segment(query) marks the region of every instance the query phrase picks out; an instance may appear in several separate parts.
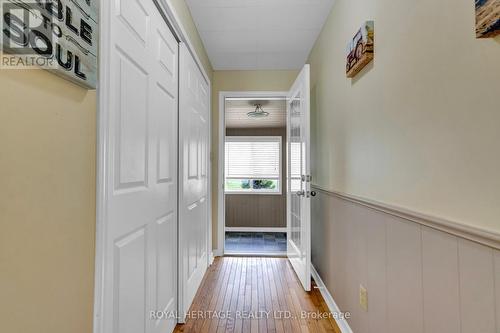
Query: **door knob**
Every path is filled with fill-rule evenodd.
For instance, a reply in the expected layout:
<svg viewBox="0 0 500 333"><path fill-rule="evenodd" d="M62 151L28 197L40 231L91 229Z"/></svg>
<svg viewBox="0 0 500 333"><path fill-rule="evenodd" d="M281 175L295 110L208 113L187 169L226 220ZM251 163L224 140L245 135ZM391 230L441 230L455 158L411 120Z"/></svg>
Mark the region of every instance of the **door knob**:
<svg viewBox="0 0 500 333"><path fill-rule="evenodd" d="M303 190L299 191L296 192L297 196L304 196L305 195L305 191Z"/></svg>

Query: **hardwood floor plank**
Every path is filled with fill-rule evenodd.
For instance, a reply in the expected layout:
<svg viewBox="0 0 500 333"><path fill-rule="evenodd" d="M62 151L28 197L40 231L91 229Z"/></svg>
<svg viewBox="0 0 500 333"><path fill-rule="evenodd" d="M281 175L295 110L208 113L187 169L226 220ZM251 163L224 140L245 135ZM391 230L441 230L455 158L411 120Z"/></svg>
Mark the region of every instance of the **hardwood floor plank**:
<svg viewBox="0 0 500 333"><path fill-rule="evenodd" d="M187 318L186 324L176 326L175 333L218 333L222 332L235 333L341 333L332 316L323 317L313 316L302 318L301 313L329 314L329 310L319 290L315 288L310 292L305 292L301 284L287 259L283 258L241 257L218 257L209 268L196 295L190 310L191 317ZM229 317L221 317L227 313ZM284 317L285 314L292 318Z"/></svg>
<svg viewBox="0 0 500 333"><path fill-rule="evenodd" d="M242 313L244 308L245 294L246 290L247 272L248 271L247 266L248 268L247 258L241 258L242 262L242 267L240 283L238 295L237 299L236 312ZM233 332L237 333L241 333L243 328L243 322L241 316L237 316L234 321L234 328ZM227 328L225 332L230 332Z"/></svg>
<svg viewBox="0 0 500 333"><path fill-rule="evenodd" d="M230 278L234 268L234 258L225 258L222 260L226 260L229 262L228 269L225 275L222 283L217 290L214 291L214 295L216 298L212 300L210 307L203 310L210 311L220 311L225 297L226 286L228 285ZM206 319L203 327L201 333L215 333L217 329L218 322L218 318L214 316L210 316L210 318Z"/></svg>
<svg viewBox="0 0 500 333"><path fill-rule="evenodd" d="M239 266L238 258L233 258L234 263L233 264L233 268L227 286L226 284L224 300L220 309L216 309L221 312L220 313L221 316L218 320L216 333L222 333L225 329L227 321L225 314L229 311L230 303L232 298L233 292L235 286L235 282L237 278Z"/></svg>
<svg viewBox="0 0 500 333"><path fill-rule="evenodd" d="M266 258L262 258L260 261L262 269L263 275L264 290L265 296L266 308L266 312L269 312L273 310L272 299L272 295L271 288L269 282L269 278L266 263ZM273 317L271 317L267 319L267 332L270 333L274 333L276 332L275 321Z"/></svg>
<svg viewBox="0 0 500 333"><path fill-rule="evenodd" d="M259 263L256 267L257 290L258 306L258 310L262 312L267 312L265 292L264 284L263 271L262 267ZM261 317L258 321L259 332L267 332L267 325L268 317ZM258 259L255 260L258 261Z"/></svg>
<svg viewBox="0 0 500 333"><path fill-rule="evenodd" d="M272 262L276 260L275 258L265 258L267 273L269 279L269 283L271 292L272 309L271 311L275 311L279 314L281 310L279 300L279 295L282 291L278 291L276 284L276 277L272 266ZM276 314L272 317L274 317L276 332L279 333L285 333L282 317Z"/></svg>
<svg viewBox="0 0 500 333"><path fill-rule="evenodd" d="M273 275L274 274L276 278L276 286L281 292L278 293L278 298L280 306L281 314L282 315L287 317L293 313L292 311L293 309L289 301L287 296L289 293L287 284L283 282L282 272L279 265L280 261L274 260L272 262ZM300 332L297 322L296 318L291 318L283 321L283 323L285 332L297 333Z"/></svg>
<svg viewBox="0 0 500 333"><path fill-rule="evenodd" d="M219 325L219 327L224 326L218 331L223 332L229 332L233 333L235 329L235 322L237 313L236 311L238 299L240 293L241 279L243 267L245 265L244 258L238 258L238 265L237 272L234 283L230 301L227 310L230 315L225 321L225 325Z"/></svg>
<svg viewBox="0 0 500 333"><path fill-rule="evenodd" d="M258 304L257 271L257 262L258 262L257 258L252 258L251 261L251 272L252 276L251 291L251 312L252 314L256 314L258 310ZM253 333L259 333L258 318L251 317L250 322L251 328L250 332Z"/></svg>
<svg viewBox="0 0 500 333"><path fill-rule="evenodd" d="M236 261L234 257L229 259L230 264L229 269L229 273L225 279L223 284L224 288L219 289L219 295L217 298L217 302L213 310L218 313L222 311L224 306L224 302L229 292L231 291L232 279L234 279L235 270L236 266ZM219 321L218 315L210 315L210 327L208 332L217 332Z"/></svg>
<svg viewBox="0 0 500 333"><path fill-rule="evenodd" d="M247 277L245 287L245 293L244 306L243 308L245 313L249 313L251 310L251 306L252 284L252 271L251 258L246 258L247 268ZM251 332L251 323L249 319L248 318L244 317L242 321L242 331L243 333L247 333Z"/></svg>

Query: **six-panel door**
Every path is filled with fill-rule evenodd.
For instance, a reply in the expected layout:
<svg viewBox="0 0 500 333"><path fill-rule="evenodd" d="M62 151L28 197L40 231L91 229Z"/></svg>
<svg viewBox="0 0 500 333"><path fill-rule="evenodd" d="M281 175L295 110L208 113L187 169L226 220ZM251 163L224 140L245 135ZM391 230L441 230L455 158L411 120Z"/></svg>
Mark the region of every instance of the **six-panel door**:
<svg viewBox="0 0 500 333"><path fill-rule="evenodd" d="M109 80L110 92L108 109L101 111L109 113L109 134L107 146L107 221L105 233L105 259L103 313L104 332L113 333L171 332L177 323L175 315L167 319L156 320L151 317L151 311L166 311L175 314L177 307L177 225L178 69L178 44L152 0L111 0L110 26L111 30L109 50L110 59Z"/></svg>
<svg viewBox="0 0 500 333"><path fill-rule="evenodd" d="M208 205L209 163L209 87L195 61L185 45L180 43L180 73L179 142L179 178L180 182L179 211L179 248L180 290L181 300L180 309L185 313L190 306L207 268L209 259L208 248L209 241L208 218L209 209Z"/></svg>

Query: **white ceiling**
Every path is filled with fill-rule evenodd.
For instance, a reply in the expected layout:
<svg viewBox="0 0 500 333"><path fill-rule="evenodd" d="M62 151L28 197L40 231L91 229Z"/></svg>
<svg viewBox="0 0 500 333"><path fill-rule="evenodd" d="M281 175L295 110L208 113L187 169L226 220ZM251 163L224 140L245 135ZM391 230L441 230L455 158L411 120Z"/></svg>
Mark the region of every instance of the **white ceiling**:
<svg viewBox="0 0 500 333"><path fill-rule="evenodd" d="M332 7L334 0L186 0L198 29L214 69L219 70L238 70L299 69L304 65L312 47L317 38Z"/></svg>
<svg viewBox="0 0 500 333"><path fill-rule="evenodd" d="M225 120L226 128L276 128L285 127L286 121L286 104L284 100L268 100L264 101L242 100L227 100L225 106ZM254 104L261 103L264 111L269 112L269 116L264 118L251 118L247 116L247 113L255 110Z"/></svg>

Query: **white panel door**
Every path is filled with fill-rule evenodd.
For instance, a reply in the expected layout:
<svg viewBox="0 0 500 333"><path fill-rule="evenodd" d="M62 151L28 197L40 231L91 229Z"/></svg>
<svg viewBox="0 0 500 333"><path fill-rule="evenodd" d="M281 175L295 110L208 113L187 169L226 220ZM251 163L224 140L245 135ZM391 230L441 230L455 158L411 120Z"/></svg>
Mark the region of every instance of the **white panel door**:
<svg viewBox="0 0 500 333"><path fill-rule="evenodd" d="M110 48L102 51L109 54L110 68L101 69L108 78L109 102L108 108L100 111L107 112L109 121L107 146L106 193L107 199L104 247L104 260L102 333L172 332L176 324L176 319L160 320L151 320L149 311L177 311L177 157L178 95L178 43L163 20L152 0L115 0L110 2Z"/></svg>
<svg viewBox="0 0 500 333"><path fill-rule="evenodd" d="M310 225L311 215L310 203L311 193L310 152L310 73L309 65L305 65L291 89L287 98L287 141L288 145L287 162L287 255L293 267L305 290L309 291L311 287L311 274L310 270L311 260L311 229Z"/></svg>
<svg viewBox="0 0 500 333"><path fill-rule="evenodd" d="M179 235L180 303L179 308L182 314L187 312L190 306L207 268L209 259L208 248L208 225L209 217L208 197L209 129L209 87L196 63L185 45L180 43L180 56L179 127L180 133L179 140L179 179L180 183L179 194Z"/></svg>

